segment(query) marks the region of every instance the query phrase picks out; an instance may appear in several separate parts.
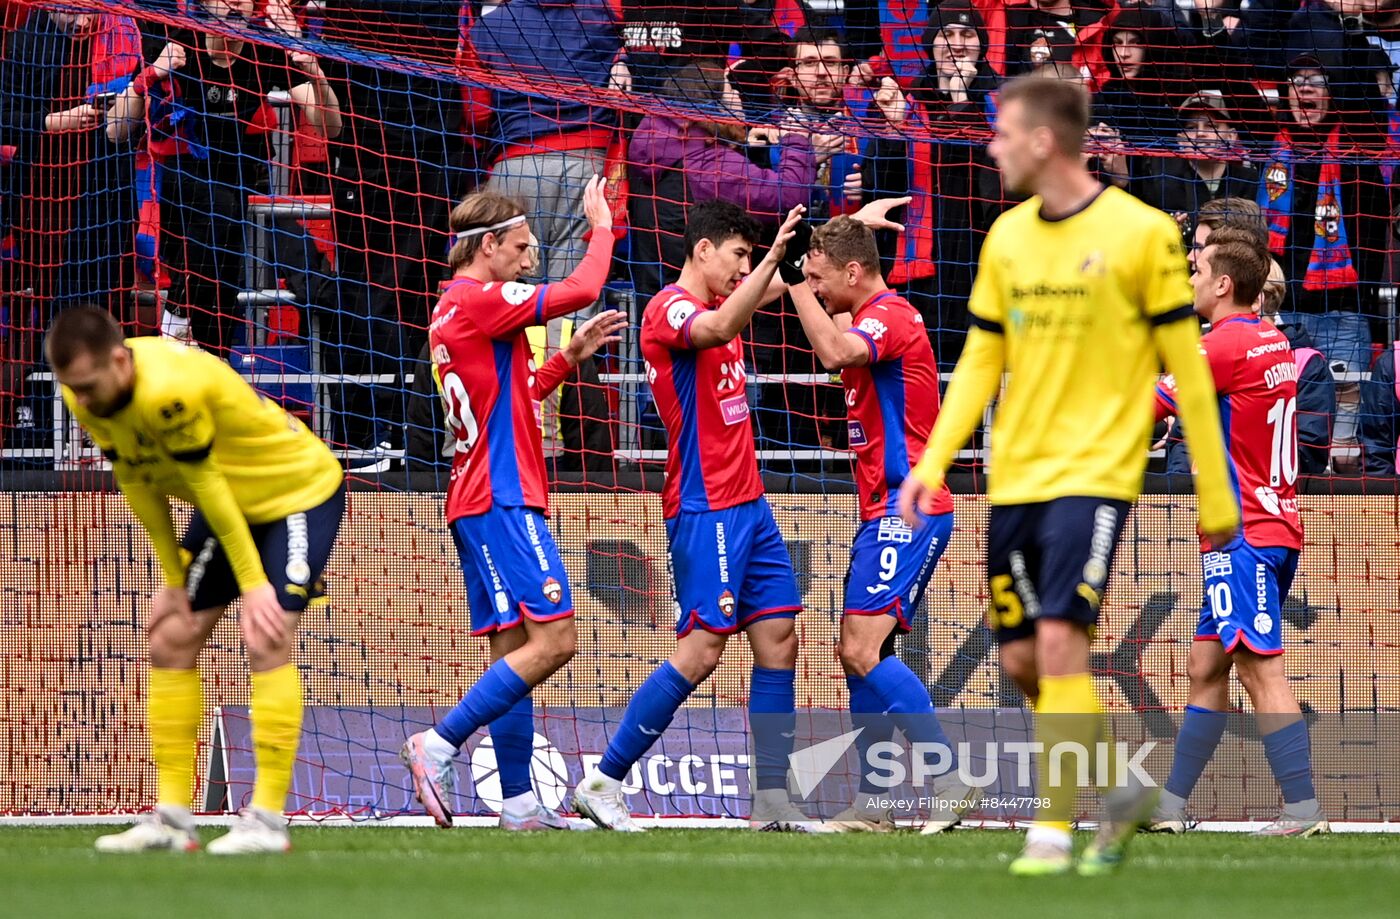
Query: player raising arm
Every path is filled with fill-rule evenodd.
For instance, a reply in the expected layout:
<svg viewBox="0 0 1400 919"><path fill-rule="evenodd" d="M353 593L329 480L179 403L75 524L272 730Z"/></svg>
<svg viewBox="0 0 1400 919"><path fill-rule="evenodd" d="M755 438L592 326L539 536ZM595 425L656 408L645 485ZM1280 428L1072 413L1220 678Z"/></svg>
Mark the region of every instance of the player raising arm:
<svg viewBox="0 0 1400 919"><path fill-rule="evenodd" d="M1229 702L1229 674L1233 667L1252 701L1269 765L1283 793L1284 813L1261 834L1307 837L1330 829L1314 792L1307 726L1286 677L1282 656L1282 608L1296 571L1304 538L1295 489L1298 470L1296 415L1297 370L1287 336L1251 309L1268 277L1271 259L1254 234L1236 228L1213 231L1195 260L1195 311L1212 325L1201 341L1220 397L1228 459L1244 521L1243 533L1225 546L1202 545L1204 600L1189 658L1190 692L1165 791L1150 829L1181 834L1189 827L1184 805L1223 734ZM1176 382L1167 376L1155 390L1158 419L1177 413Z"/></svg>
<svg viewBox="0 0 1400 919"><path fill-rule="evenodd" d="M557 354L536 373L525 329L577 311L598 300L612 255L611 215L601 178L595 176L584 189L583 206L592 231L587 251L576 270L562 282L536 286L515 280L531 269L530 230L521 203L487 191L470 195L455 207L449 219L457 240L448 258L454 276L434 310L429 329L433 367L456 444L445 515L463 566L473 634L487 636L492 664L460 702L432 729L410 736L400 750L421 804L441 827L452 824L453 759L475 730L490 725L502 782L502 826L508 829L566 829L587 827L586 821L571 822L540 805L531 787L529 769L534 737L531 690L570 660L575 650L574 608L568 578L549 529L546 478L538 411L539 399L566 376L568 358ZM620 323L611 312L580 328L578 348L599 346Z"/></svg>
<svg viewBox="0 0 1400 919"><path fill-rule="evenodd" d="M1003 668L1035 703L1037 737L1049 751L1058 742L1077 743L1090 756L1103 731L1101 709L1088 668L1091 638L1126 515L1141 489L1152 422L1151 393L1160 359L1177 378L1180 408L1197 462L1201 529L1214 544L1232 539L1240 518L1228 481L1213 388L1201 354L1180 232L1172 219L1116 188L1103 186L1083 167L1080 154L1089 119L1089 94L1078 84L1031 76L1009 81L1001 91L995 138L990 147L1010 191L1034 196L999 217L986 238L969 306L972 328L926 451L901 490L901 513L914 524L917 509L934 510L947 468L977 425L1007 370L1010 378L995 413L988 473L990 513L986 546L992 624ZM1026 849L1010 866L1015 875L1062 873L1071 867L1070 833L1075 788L1049 785L1043 756L1041 794L1048 799L1028 834ZM1154 797L1147 788L1130 785L1109 791L1101 830L1080 861L1081 874L1101 873L1116 864L1136 827L1150 817Z"/></svg>
<svg viewBox="0 0 1400 919"><path fill-rule="evenodd" d="M852 546L838 648L849 691L854 727L865 728L856 741L862 755L862 780L870 745L889 738L888 714L897 720L910 744L940 744L952 750L938 722L926 685L892 652L896 632L908 632L919 601L953 531L953 503L946 487L941 489L921 527L912 528L897 515L898 488L922 454L939 409L938 371L921 315L908 302L887 287L881 275L875 237L869 228L850 217L839 217L814 231L803 267L806 281L788 290L816 356L828 370L839 370L849 411L848 428L862 521ZM956 824L972 799L970 787L958 781L953 759L934 783L935 803L922 831L933 834ZM830 822L843 831L887 831L895 827L890 809L871 805L874 787L865 787L852 808Z"/></svg>
<svg viewBox="0 0 1400 919"><path fill-rule="evenodd" d="M190 813L197 735L202 706L197 657L229 602L242 595L240 625L251 672L251 724L257 771L252 800L228 833L208 844L210 854L281 852L291 848L283 813L303 717L301 681L290 655L299 614L325 597L321 578L344 512L343 472L332 453L302 423L256 393L229 365L206 353L158 338L125 339L111 315L90 306L63 311L48 330L46 353L70 410L111 462L117 485L150 537L166 582L154 599L148 625L150 665L147 718L158 782L156 810L124 833L100 837L96 848L108 852L199 848ZM176 537L169 501L173 496L195 507L182 540Z"/></svg>

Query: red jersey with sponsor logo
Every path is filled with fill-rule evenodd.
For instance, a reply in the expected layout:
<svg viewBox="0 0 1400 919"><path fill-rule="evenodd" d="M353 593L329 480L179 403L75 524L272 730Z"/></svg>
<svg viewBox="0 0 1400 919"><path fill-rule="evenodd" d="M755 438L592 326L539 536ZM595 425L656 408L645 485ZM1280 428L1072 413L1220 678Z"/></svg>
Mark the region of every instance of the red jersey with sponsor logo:
<svg viewBox="0 0 1400 919"><path fill-rule="evenodd" d="M1200 340L1215 382L1232 483L1241 507L1245 539L1251 546L1302 549L1303 536L1295 489L1298 470L1296 416L1297 369L1287 337L1273 325L1252 314L1235 314L1215 324ZM1176 414L1175 380L1167 376L1156 386L1157 417Z"/></svg>
<svg viewBox="0 0 1400 919"><path fill-rule="evenodd" d="M738 337L721 346L696 350L690 339L690 327L697 316L718 306L721 301L706 304L679 287L671 284L652 298L645 309L641 331L641 344L649 385L667 433L668 451L663 499L665 518L671 518L681 511L696 512L726 509L761 497L764 491L758 468L746 390L746 374L741 342Z"/></svg>
<svg viewBox="0 0 1400 919"><path fill-rule="evenodd" d="M898 491L905 477L921 457L940 407L939 378L933 352L920 315L906 300L889 290L876 294L854 311L848 334L859 337L869 350L869 364L843 369L841 376L848 408L849 445L855 454L855 474L863 521L897 514ZM947 485L941 487L933 509L936 515L954 510Z"/></svg>

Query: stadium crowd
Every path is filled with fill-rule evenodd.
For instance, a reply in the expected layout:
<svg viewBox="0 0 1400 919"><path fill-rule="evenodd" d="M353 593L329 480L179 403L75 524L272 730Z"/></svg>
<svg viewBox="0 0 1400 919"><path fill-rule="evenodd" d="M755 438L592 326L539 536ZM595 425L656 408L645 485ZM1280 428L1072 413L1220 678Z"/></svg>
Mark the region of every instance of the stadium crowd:
<svg viewBox="0 0 1400 919"><path fill-rule="evenodd" d="M1395 0L1074 0L804 3L799 0L513 0L461 3L456 0L149 0L131 12L193 18L198 30L54 3L7 3L0 74L0 437L7 446L35 422L40 330L67 304L99 303L135 330L172 330L223 356L303 341L314 323L324 345L321 372L372 375L377 384L334 388L332 440L370 450L381 443L430 460L437 454L425 330L445 276L451 204L479 186L521 199L538 240L537 281L560 281L576 268L587 247L581 190L594 173L609 176L619 241L609 286L642 304L679 274L686 209L712 199L737 203L772 230L796 203L819 220L849 212L873 198L910 195L902 233L879 233L886 278L920 310L942 367L955 363L968 328L967 302L984 233L1009 203L985 148L1002 80L1034 70L1093 90L1092 165L1098 176L1174 216L1191 242L1224 210L1258 206L1277 269L1260 305L1290 336L1307 390L1299 423L1306 473L1359 467L1369 475L1396 475L1400 389L1397 385L1395 147L1400 138L1394 75L1400 64L1400 3ZM791 303L783 299L758 313L747 340L753 369L787 380L758 387L759 447L845 447L837 390L809 382L821 373ZM588 361L556 410L559 468L613 464L612 394ZM272 217L274 275L296 306L272 306L258 337L246 325L254 202L274 193L325 206ZM557 350L595 307L550 323L537 348ZM389 66L384 50L409 50L441 71ZM1188 462L1168 449L1168 468Z"/></svg>

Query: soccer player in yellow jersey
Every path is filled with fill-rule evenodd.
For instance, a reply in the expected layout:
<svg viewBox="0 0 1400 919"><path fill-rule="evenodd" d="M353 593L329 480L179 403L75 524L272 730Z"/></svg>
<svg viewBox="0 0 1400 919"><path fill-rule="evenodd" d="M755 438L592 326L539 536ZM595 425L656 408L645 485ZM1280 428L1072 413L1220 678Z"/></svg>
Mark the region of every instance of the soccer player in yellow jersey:
<svg viewBox="0 0 1400 919"><path fill-rule="evenodd" d="M241 630L251 669L251 721L257 773L252 800L228 833L208 844L212 854L283 852L291 847L283 814L303 717L301 683L290 656L299 613L324 598L322 577L345 507L342 470L330 450L299 421L256 393L229 365L209 354L158 338L125 339L110 314L90 306L62 311L47 333L46 352L69 408L111 462L117 484L150 537L166 583L154 598L148 625L149 651L148 728L158 780L157 808L128 831L98 839L98 851L195 850L199 845L190 814L197 732L202 709L198 655L228 604L242 595ZM177 540L169 503L172 496L194 506L183 540Z"/></svg>
<svg viewBox="0 0 1400 919"><path fill-rule="evenodd" d="M1096 743L1110 740L1089 671L1090 645L1123 522L1141 487L1154 411L1152 392L1161 361L1175 376L1197 475L1201 531L1212 540L1226 541L1239 526L1239 511L1229 483L1212 381L1199 347L1185 254L1175 221L1116 188L1101 186L1080 159L1091 105L1083 87L1039 76L1013 79L1001 91L995 137L990 147L1010 191L1033 196L997 219L986 238L970 303L972 329L924 455L901 488L901 513L914 524L914 507L931 507L955 452L968 440L1007 371L1008 379L993 421L988 477L990 510L987 543L991 626L998 640L1002 667L1035 703L1037 738L1047 752L1063 741L1093 757ZM1010 866L1016 875L1058 874L1070 870L1075 761L1051 773L1042 754L1039 792L1047 801L1029 832L1024 853ZM1117 865L1132 834L1150 816L1156 792L1117 768L1098 778L1107 811L1099 834L1078 862L1080 874L1099 874Z"/></svg>

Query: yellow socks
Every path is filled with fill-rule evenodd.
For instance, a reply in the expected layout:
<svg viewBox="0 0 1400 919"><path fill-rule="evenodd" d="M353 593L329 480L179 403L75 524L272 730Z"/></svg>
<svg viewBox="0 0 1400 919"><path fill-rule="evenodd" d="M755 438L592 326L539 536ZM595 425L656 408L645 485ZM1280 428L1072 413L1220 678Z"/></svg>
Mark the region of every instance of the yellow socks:
<svg viewBox="0 0 1400 919"><path fill-rule="evenodd" d="M1036 712L1036 738L1044 746L1039 758L1039 790L1046 802L1038 811L1036 825L1068 832L1073 816L1078 787L1096 773L1096 743L1102 736L1102 710L1089 673L1081 673L1058 677L1040 677L1039 696ZM1059 754L1054 748L1059 744L1070 744Z"/></svg>
<svg viewBox="0 0 1400 919"><path fill-rule="evenodd" d="M157 804L189 809L192 801L197 735L202 708L201 685L198 669L176 670L151 667L149 674L147 717L152 758L157 770Z"/></svg>
<svg viewBox="0 0 1400 919"><path fill-rule="evenodd" d="M278 814L283 813L297 751L303 712L302 687L298 669L293 665L287 664L273 670L251 673L251 726L257 772L252 801L253 806Z"/></svg>

